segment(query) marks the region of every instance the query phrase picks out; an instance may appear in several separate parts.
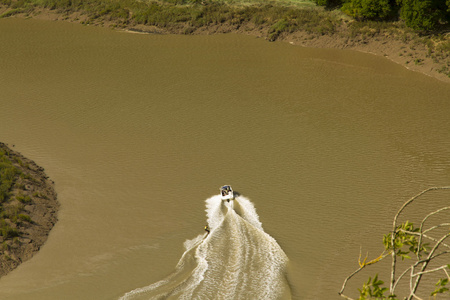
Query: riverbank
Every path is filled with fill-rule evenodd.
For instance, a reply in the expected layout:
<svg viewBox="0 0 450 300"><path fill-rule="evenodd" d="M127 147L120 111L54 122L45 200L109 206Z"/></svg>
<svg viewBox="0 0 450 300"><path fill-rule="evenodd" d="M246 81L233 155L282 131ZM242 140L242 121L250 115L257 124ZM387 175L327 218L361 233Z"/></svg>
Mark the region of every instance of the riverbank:
<svg viewBox="0 0 450 300"><path fill-rule="evenodd" d="M181 5L156 2L147 3L128 1L111 2L105 1L91 1L88 6L63 6L55 4L0 5L0 16L6 17L10 16L76 22L86 25L103 26L133 32L153 34L203 34L236 33L256 36L272 41L278 40L305 47L322 48L349 49L385 57L411 70L417 71L445 82L450 82L450 34L421 35L406 26L401 22L361 22L351 19L338 11L327 11L320 7L308 6L289 6L284 2L279 5L273 3L264 5L258 2L251 4L233 4L205 2L201 4Z"/></svg>
<svg viewBox="0 0 450 300"><path fill-rule="evenodd" d="M32 257L46 241L49 233L56 222L59 205L53 183L46 175L43 168L38 166L31 160L23 156L0 141L0 173L1 177L0 210L1 235L0 240L1 245L0 252L0 277L15 269L18 265Z"/></svg>

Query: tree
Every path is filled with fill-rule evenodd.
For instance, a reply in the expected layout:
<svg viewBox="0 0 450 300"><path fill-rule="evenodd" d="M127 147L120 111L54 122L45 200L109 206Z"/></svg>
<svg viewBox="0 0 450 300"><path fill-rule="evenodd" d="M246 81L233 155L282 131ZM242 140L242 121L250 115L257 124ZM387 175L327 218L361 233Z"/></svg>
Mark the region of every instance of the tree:
<svg viewBox="0 0 450 300"><path fill-rule="evenodd" d="M321 6L325 6L329 8L340 7L343 1L344 0L313 0L316 4Z"/></svg>
<svg viewBox="0 0 450 300"><path fill-rule="evenodd" d="M375 20L376 19L386 19L391 16L392 16L394 12L395 2L388 0L347 0L342 7L342 11L348 15L360 20L365 19Z"/></svg>
<svg viewBox="0 0 450 300"><path fill-rule="evenodd" d="M450 237L450 223L446 223L430 224L430 218L450 211L450 206L443 207L427 214L423 219L419 226L415 227L411 222L407 221L399 225L397 223L399 217L406 207L419 200L422 195L431 191L444 190L450 190L450 187L433 187L423 191L407 201L403 205L394 217L392 232L384 236L383 241L386 250L378 257L367 262L367 255L361 262L361 251L359 259L359 268L347 277L344 281L342 288L339 293L342 297L348 300L355 300L348 296L344 295L344 291L349 280L363 269L380 261L389 256L392 260L390 272L390 282L389 287L383 287L384 282L378 278L378 273L372 280L371 276L359 291L360 295L359 300L373 299L388 300L397 300L396 289L399 282L403 279L409 279L409 293L400 299L406 299L410 300L415 299L421 300L421 298L416 294L421 281L424 276L435 276L438 280L433 291L429 294L433 296L444 293L448 293L450 285L447 285L450 280L450 264L439 264L431 269L426 269L433 263L444 261L450 262L450 245L444 242ZM397 272L400 267L397 261L398 258L411 261L403 271L400 276L397 276ZM442 230L445 229L444 234Z"/></svg>
<svg viewBox="0 0 450 300"><path fill-rule="evenodd" d="M436 28L440 21L445 21L446 18L448 18L449 14L450 1L440 0L397 0L401 6L400 16L405 22L407 26L412 28L416 30L423 30L427 31L432 30Z"/></svg>

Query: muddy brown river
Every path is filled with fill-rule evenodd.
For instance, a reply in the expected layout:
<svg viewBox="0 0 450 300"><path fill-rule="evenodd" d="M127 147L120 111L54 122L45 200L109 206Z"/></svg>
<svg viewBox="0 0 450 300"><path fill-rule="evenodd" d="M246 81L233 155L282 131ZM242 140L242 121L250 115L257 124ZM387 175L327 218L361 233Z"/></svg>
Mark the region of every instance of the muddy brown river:
<svg viewBox="0 0 450 300"><path fill-rule="evenodd" d="M381 57L350 51L305 48L232 34L209 36L142 35L61 22L13 19L0 19L0 139L44 167L55 183L61 207L58 221L39 253L0 280L0 299L116 299L139 288L148 288L179 271L177 281L197 299L252 299L248 292L261 292L261 285L273 286L267 297L313 300L342 299L337 294L345 277L356 269L360 246L374 258L383 250L382 235L391 229L392 217L404 201L427 187L450 185L450 85L408 70ZM220 186L228 183L240 194L239 209L215 202ZM352 296L367 278L383 271L382 265L355 278ZM217 230L206 243L197 240L207 222L217 225ZM198 261L193 253L183 254L198 241L206 263ZM445 197L429 198L426 203L438 206L449 202L448 192ZM411 220L423 215L424 206L408 210ZM175 269L183 255L186 270ZM161 285L164 294L172 287Z"/></svg>

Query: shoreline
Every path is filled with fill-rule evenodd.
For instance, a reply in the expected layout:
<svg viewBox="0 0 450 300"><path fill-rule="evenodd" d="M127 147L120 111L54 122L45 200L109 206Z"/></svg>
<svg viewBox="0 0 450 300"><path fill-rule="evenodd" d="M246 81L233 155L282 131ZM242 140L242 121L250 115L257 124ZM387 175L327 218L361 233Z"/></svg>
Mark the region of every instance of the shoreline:
<svg viewBox="0 0 450 300"><path fill-rule="evenodd" d="M54 182L50 180L45 173L43 168L39 166L33 161L25 157L21 154L13 150L6 144L0 142L0 151L5 153L6 158L17 171L13 186L9 192L9 198L2 203L2 216L1 221L3 226L11 229L12 234L5 236L5 230L0 237L2 245L0 252L0 277L4 276L16 268L22 263L33 257L45 243L51 230L57 221L57 215L60 205L57 199L57 195L54 188Z"/></svg>
<svg viewBox="0 0 450 300"><path fill-rule="evenodd" d="M284 31L274 32L273 26L252 24L252 22L246 22L236 25L226 22L219 24L194 27L187 22L182 22L165 26L159 26L140 24L131 21L125 22L105 17L92 17L83 11L69 12L34 7L32 11L12 14L8 17L29 18L44 20L72 22L88 25L107 27L132 33L143 34L173 34L196 35L205 35L231 33L241 34L254 36L271 41L275 40L289 43L292 45L313 48L348 49L384 57L410 70L415 71L450 84L450 77L443 70L448 67L449 59L445 58L440 60L436 59L437 53L434 57L426 44L417 40L418 36L410 33L393 33L388 30L366 33L371 31L371 27L364 27L356 34L352 33L351 20L343 20L337 31L331 34L319 34L306 30L296 30L292 32ZM13 9L0 4L0 15L10 12Z"/></svg>

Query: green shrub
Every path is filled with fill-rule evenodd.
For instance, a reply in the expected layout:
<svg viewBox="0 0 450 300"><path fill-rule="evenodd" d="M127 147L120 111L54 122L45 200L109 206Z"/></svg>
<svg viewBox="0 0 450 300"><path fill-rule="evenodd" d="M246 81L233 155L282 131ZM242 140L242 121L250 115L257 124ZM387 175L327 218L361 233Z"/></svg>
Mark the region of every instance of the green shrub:
<svg viewBox="0 0 450 300"><path fill-rule="evenodd" d="M10 196L9 191L9 187L5 187L7 186L2 184L0 186L0 203L6 202L9 198Z"/></svg>
<svg viewBox="0 0 450 300"><path fill-rule="evenodd" d="M4 239L8 239L13 238L19 236L19 232L17 229L11 228L9 225L5 225L1 227L0 232Z"/></svg>
<svg viewBox="0 0 450 300"><path fill-rule="evenodd" d="M4 13L0 15L0 18L5 18L13 16L21 13L25 11L24 10L20 8L16 9L14 9L7 11Z"/></svg>
<svg viewBox="0 0 450 300"><path fill-rule="evenodd" d="M401 7L400 16L405 22L407 26L412 28L416 30L422 30L427 31L435 29L440 22L440 21L447 22L450 15L449 12L450 1L440 0L397 0L401 3Z"/></svg>
<svg viewBox="0 0 450 300"><path fill-rule="evenodd" d="M16 188L21 190L25 190L25 184L21 182L17 182L16 180L15 187Z"/></svg>
<svg viewBox="0 0 450 300"><path fill-rule="evenodd" d="M29 203L31 202L31 198L27 195L24 195L20 193L16 195L16 199L20 202L23 203Z"/></svg>
<svg viewBox="0 0 450 300"><path fill-rule="evenodd" d="M4 181L2 182L8 181L13 182L17 174L19 174L19 170L12 166L10 166L2 169L0 175L0 180Z"/></svg>
<svg viewBox="0 0 450 300"><path fill-rule="evenodd" d="M282 18L284 19L280 19L279 21L272 25L269 31L269 40L272 41L276 40L281 33L292 31L290 30L293 26L292 21L286 20L288 19Z"/></svg>
<svg viewBox="0 0 450 300"><path fill-rule="evenodd" d="M19 214L18 217L19 219L30 223L32 222L31 217L25 214Z"/></svg>
<svg viewBox="0 0 450 300"><path fill-rule="evenodd" d="M7 6L11 5L11 0L0 0L0 4L7 5Z"/></svg>
<svg viewBox="0 0 450 300"><path fill-rule="evenodd" d="M343 1L344 0L313 0L317 5L329 7L329 8L338 7L342 5Z"/></svg>
<svg viewBox="0 0 450 300"><path fill-rule="evenodd" d="M2 244L2 250L6 251L10 249L10 246L4 241Z"/></svg>
<svg viewBox="0 0 450 300"><path fill-rule="evenodd" d="M348 15L360 20L365 19L373 20L378 19L386 19L393 15L393 3L389 0L347 0L342 7L342 11Z"/></svg>

